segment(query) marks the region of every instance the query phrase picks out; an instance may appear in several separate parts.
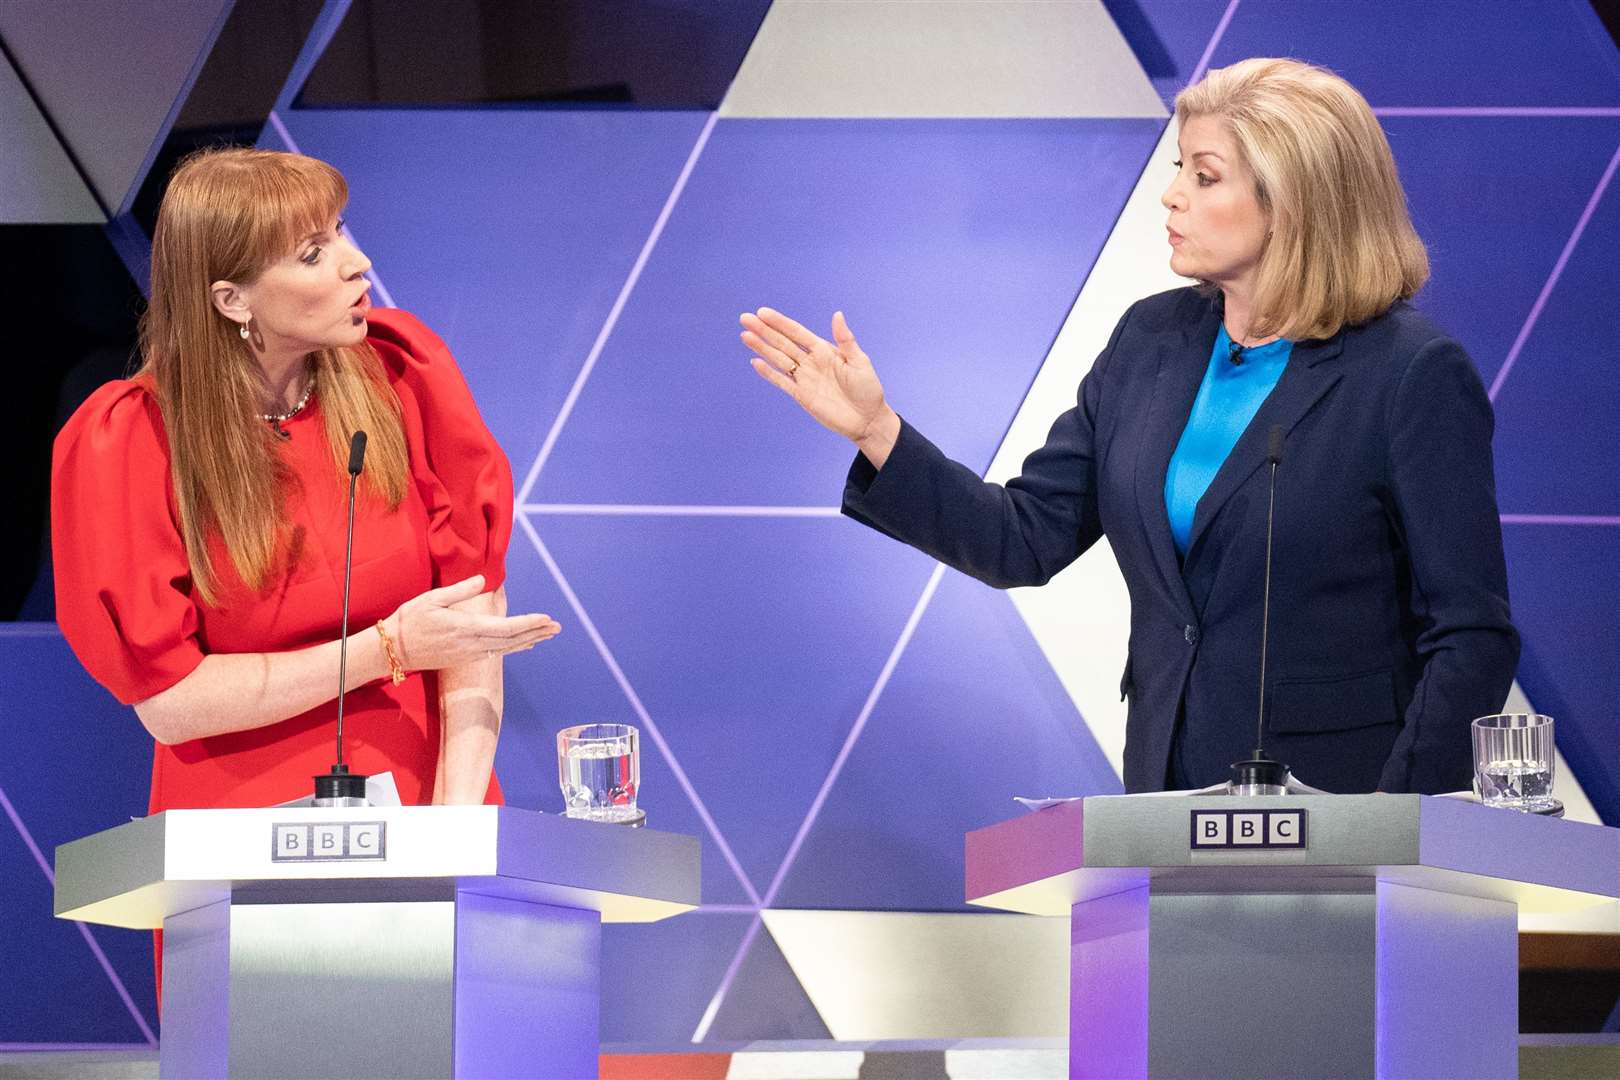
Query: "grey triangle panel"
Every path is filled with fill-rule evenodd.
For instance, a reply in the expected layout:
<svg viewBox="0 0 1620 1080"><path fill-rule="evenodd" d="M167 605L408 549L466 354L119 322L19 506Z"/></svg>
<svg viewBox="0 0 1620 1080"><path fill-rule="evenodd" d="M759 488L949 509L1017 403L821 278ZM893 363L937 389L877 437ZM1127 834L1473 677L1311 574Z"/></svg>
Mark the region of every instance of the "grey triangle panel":
<svg viewBox="0 0 1620 1080"><path fill-rule="evenodd" d="M0 224L70 224L101 223L106 221L94 199L10 63L0 59L0 135L5 141L5 152L0 155Z"/></svg>
<svg viewBox="0 0 1620 1080"><path fill-rule="evenodd" d="M1164 104L1101 2L1048 3L1043 0L968 2L956 0L776 0L721 106L721 115L731 117L872 118L893 117L1108 118L1166 116Z"/></svg>

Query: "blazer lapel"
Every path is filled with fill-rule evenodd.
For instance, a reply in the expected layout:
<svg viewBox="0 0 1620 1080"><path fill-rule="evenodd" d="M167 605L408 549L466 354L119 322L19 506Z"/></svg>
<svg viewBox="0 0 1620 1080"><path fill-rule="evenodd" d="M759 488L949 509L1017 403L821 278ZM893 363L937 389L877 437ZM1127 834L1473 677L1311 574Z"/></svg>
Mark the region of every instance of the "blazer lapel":
<svg viewBox="0 0 1620 1080"><path fill-rule="evenodd" d="M1341 354L1343 333L1327 340L1297 343L1276 386L1260 407L1197 504L1189 539L1188 560L1196 557L1201 538L1223 506L1257 468L1264 464L1268 446L1270 428L1280 425L1287 434L1342 375L1339 366L1328 362Z"/></svg>
<svg viewBox="0 0 1620 1080"><path fill-rule="evenodd" d="M1135 481L1137 501L1148 544L1166 591L1190 619L1193 609L1171 533L1164 496L1164 484L1167 467L1182 434L1207 367L1217 333L1220 314L1218 305L1212 305L1198 323L1166 336L1159 353L1159 365L1138 458Z"/></svg>

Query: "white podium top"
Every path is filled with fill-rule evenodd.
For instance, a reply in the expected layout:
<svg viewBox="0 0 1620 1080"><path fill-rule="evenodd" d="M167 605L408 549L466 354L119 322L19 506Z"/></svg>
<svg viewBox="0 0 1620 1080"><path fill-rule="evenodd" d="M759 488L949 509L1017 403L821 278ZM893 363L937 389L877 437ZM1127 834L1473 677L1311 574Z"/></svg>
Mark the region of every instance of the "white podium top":
<svg viewBox="0 0 1620 1080"><path fill-rule="evenodd" d="M1519 813L1446 798L1379 794L1251 797L1149 795L1092 797L1061 804L966 835L966 899L971 904L1041 915L1066 915L1074 903L1150 883L1155 891L1230 893L1356 889L1381 881L1514 901L1522 912L1573 911L1620 897L1620 829ZM1301 842L1285 847L1199 846L1194 839L1195 814L1297 813Z"/></svg>
<svg viewBox="0 0 1620 1080"><path fill-rule="evenodd" d="M496 806L297 808L174 810L130 822L56 848L56 916L128 928L161 928L164 917L233 896L267 900L451 898L457 889L600 912L604 922L652 922L687 911L700 904L700 845L697 838Z"/></svg>

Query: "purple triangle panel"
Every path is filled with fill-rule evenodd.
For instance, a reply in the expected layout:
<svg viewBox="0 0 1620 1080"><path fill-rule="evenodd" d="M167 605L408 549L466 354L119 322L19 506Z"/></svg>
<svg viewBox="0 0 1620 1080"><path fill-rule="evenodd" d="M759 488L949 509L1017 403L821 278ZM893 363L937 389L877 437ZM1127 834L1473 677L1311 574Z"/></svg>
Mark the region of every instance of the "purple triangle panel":
<svg viewBox="0 0 1620 1080"><path fill-rule="evenodd" d="M508 610L512 613L545 612L563 624L563 633L531 650L507 657L505 673L505 709L496 769L509 804L557 814L562 811L555 738L560 729L584 723L623 723L645 727L528 537L521 529L515 531L508 557ZM643 729L641 737L641 784L637 806L647 812L647 827L697 837L701 840L702 892L704 903L742 904L751 902L667 761Z"/></svg>
<svg viewBox="0 0 1620 1080"><path fill-rule="evenodd" d="M486 420L511 457L520 484L592 347L704 125L706 113L535 109L377 109L373 110L291 110L283 118L299 150L332 163L346 175L352 192L347 223L396 303L415 313L446 340L458 358ZM281 143L267 127L264 144L281 149Z"/></svg>
<svg viewBox="0 0 1620 1080"><path fill-rule="evenodd" d="M1488 387L1502 367L1620 139L1620 118L1392 118L1383 119L1416 226L1430 249L1431 278L1414 302L1468 349Z"/></svg>
<svg viewBox="0 0 1620 1080"><path fill-rule="evenodd" d="M707 1036L708 1041L802 1040L806 1039L831 1040L832 1034L769 932L763 926L752 942L725 994Z"/></svg>
<svg viewBox="0 0 1620 1080"><path fill-rule="evenodd" d="M1344 0L1242 0L1211 61L1214 68L1254 56L1293 57L1329 67L1354 84L1375 107L1582 107L1620 107L1620 55L1587 0L1495 0L1424 0L1420 3L1351 3ZM1484 179L1498 159L1458 163L1459 170ZM1174 9L1180 0L1142 0L1145 7Z"/></svg>
<svg viewBox="0 0 1620 1080"><path fill-rule="evenodd" d="M121 705L87 675L53 624L8 624L0 629L0 785L47 862L57 845L118 825L147 811L153 743L131 710ZM144 1042L144 1037L76 926L53 916L52 889L28 847L6 816L0 813L0 911L6 912L6 1006L0 1009L0 1042ZM93 931L110 963L150 1025L156 1026L151 934L97 926Z"/></svg>
<svg viewBox="0 0 1620 1080"><path fill-rule="evenodd" d="M1093 264L1163 127L1157 120L720 120L531 498L546 503L833 504L850 445L828 434L748 368L749 353L738 341L738 314L764 305L778 308L829 339L831 314L840 308L880 373L890 400L917 426L940 437L946 450L977 470L987 466Z"/></svg>
<svg viewBox="0 0 1620 1080"><path fill-rule="evenodd" d="M922 555L842 519L615 517L538 516L538 529L721 829L756 890L763 896L922 591L932 564ZM704 879L727 873L705 850Z"/></svg>
<svg viewBox="0 0 1620 1080"><path fill-rule="evenodd" d="M948 570L774 902L775 907L881 910L975 910L964 907L963 835L967 832L1026 812L1012 798L1120 793L1123 787L1008 596Z"/></svg>
<svg viewBox="0 0 1620 1080"><path fill-rule="evenodd" d="M1518 682L1538 711L1554 717L1556 740L1576 778L1606 825L1620 825L1620 760L1613 749L1620 744L1620 716L1613 704L1620 699L1620 652L1614 629L1617 602L1620 598L1620 526L1508 525L1504 529L1514 620L1524 638Z"/></svg>
<svg viewBox="0 0 1620 1080"><path fill-rule="evenodd" d="M1620 287L1615 284L1613 261L1620 234L1620 177L1614 178L1595 209L1513 366L1502 382L1495 403L1497 426L1494 447L1500 508L1504 514L1620 516L1620 375L1615 366L1620 354ZM1605 155L1612 155L1620 141L1620 121L1611 126Z"/></svg>
<svg viewBox="0 0 1620 1080"><path fill-rule="evenodd" d="M749 914L708 914L700 911L653 923L605 925L602 933L600 1038L603 1043L626 1042L660 1044L689 1043L755 915ZM761 928L755 940L770 936Z"/></svg>

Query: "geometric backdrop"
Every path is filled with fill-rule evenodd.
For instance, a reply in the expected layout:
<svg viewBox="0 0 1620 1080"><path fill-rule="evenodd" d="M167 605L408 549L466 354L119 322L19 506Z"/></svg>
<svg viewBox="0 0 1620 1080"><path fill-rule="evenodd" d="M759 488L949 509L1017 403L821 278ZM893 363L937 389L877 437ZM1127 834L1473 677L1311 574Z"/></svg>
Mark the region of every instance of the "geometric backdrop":
<svg viewBox="0 0 1620 1080"><path fill-rule="evenodd" d="M349 226L376 266L379 295L417 313L451 345L520 480L520 518L508 562L514 608L548 611L566 626L560 638L508 661L507 717L497 766L512 804L556 810L553 734L570 723L622 719L644 728L643 802L653 826L702 838L703 908L669 923L605 928L602 1038L615 1042L825 1036L826 1029L758 915L762 909L956 912L962 905L961 834L1012 813L1011 796L1120 791L1105 695L1057 672L1048 656L1121 648L1117 641L1038 641L1025 606L837 516L848 451L747 370L735 315L770 303L821 329L835 308L846 312L898 409L958 460L988 470L1037 378L1134 191L1167 183L1166 103L1195 73L1251 55L1290 55L1336 68L1367 95L1387 129L1434 274L1418 303L1467 346L1497 406L1496 466L1515 618L1526 642L1518 680L1537 707L1558 717L1561 750L1605 821L1620 824L1620 665L1611 625L1620 594L1620 307L1607 263L1620 238L1620 57L1586 3L1498 4L1304 0L1113 0L1081 40L1050 36L1081 84L1146 88L1125 107L1079 114L877 116L855 99L788 116L754 99L706 111L467 109L277 110L260 142L329 159L350 179ZM76 927L49 919L49 847L142 811L149 748L132 715L87 681L52 626L0 630L0 908L5 922L0 1042L142 1042L154 1024L146 937ZM801 22L780 2L760 29L761 54ZM1075 309L1106 334L1115 316Z"/></svg>

